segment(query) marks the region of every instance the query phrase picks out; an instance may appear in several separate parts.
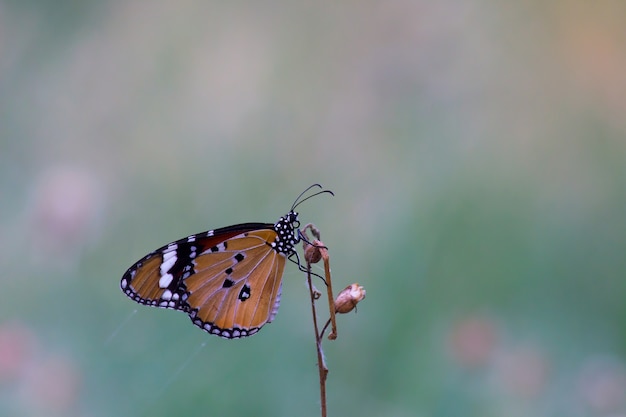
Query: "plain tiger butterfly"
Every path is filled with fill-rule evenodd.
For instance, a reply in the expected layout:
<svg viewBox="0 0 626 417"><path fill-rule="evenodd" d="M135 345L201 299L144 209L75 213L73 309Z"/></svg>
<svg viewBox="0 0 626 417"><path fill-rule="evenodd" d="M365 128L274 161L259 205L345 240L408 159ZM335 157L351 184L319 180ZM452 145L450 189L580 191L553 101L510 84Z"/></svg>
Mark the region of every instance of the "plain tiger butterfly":
<svg viewBox="0 0 626 417"><path fill-rule="evenodd" d="M277 223L243 223L192 235L170 243L150 253L131 266L122 277L120 285L123 292L130 298L139 303L155 307L178 310L187 313L194 324L209 333L230 339L250 336L258 332L261 327L273 320L279 307L282 285L282 278L286 260L291 260L303 270L294 247L303 237L299 227L298 214L294 210L299 204L316 195L327 193L334 195L331 190L323 190L302 198L311 188L321 188L320 184L314 184L300 194L287 214L278 219Z"/></svg>

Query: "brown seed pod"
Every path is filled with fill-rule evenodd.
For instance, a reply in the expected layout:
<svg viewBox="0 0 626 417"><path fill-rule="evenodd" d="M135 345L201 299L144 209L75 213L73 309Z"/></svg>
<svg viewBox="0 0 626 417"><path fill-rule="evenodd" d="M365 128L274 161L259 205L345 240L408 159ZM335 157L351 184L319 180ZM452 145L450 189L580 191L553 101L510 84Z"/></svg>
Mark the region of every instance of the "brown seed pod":
<svg viewBox="0 0 626 417"><path fill-rule="evenodd" d="M358 303L365 298L366 292L364 288L356 283L353 283L340 292L336 298L334 303L336 312L342 314L348 313L354 309Z"/></svg>

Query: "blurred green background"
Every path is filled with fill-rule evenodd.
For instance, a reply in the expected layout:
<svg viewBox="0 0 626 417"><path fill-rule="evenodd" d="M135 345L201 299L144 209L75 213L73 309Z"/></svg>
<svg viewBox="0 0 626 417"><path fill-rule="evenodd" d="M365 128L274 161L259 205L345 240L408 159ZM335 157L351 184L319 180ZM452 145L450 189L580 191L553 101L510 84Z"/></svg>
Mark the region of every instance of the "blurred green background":
<svg viewBox="0 0 626 417"><path fill-rule="evenodd" d="M154 248L189 234L240 222L275 222L305 187L317 181L336 193L336 197L316 197L299 207L302 223L315 222L329 248L336 290L357 281L368 291L356 314L339 316L339 339L324 344L329 369L328 404L331 416L626 416L626 2L581 0L548 2L443 1L226 3L189 0L180 2L0 1L0 294L0 416L319 416L317 367L305 277L291 264L286 268L281 309L275 321L252 338L230 341L212 337L193 326L184 314L136 305L119 291L119 278L132 263Z"/></svg>

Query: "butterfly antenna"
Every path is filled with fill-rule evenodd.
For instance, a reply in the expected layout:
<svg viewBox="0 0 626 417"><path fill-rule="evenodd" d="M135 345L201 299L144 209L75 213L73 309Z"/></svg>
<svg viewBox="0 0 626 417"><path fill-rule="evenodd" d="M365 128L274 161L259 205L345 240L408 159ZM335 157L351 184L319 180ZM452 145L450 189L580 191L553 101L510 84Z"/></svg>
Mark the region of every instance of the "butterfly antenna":
<svg viewBox="0 0 626 417"><path fill-rule="evenodd" d="M295 208L305 201L311 198L321 194L327 193L333 196L334 196L334 193L330 190L322 190L315 193L306 197L306 198L301 199L303 195L304 195L310 190L315 187L319 188L323 187L319 184L313 184L303 191L297 198L294 202L291 208L291 211L295 210Z"/></svg>
<svg viewBox="0 0 626 417"><path fill-rule="evenodd" d="M305 189L295 200L292 206L291 210L295 209L295 208L299 203L300 198L305 194L311 189L316 187L321 188L323 187L320 184L316 183L315 183Z"/></svg>

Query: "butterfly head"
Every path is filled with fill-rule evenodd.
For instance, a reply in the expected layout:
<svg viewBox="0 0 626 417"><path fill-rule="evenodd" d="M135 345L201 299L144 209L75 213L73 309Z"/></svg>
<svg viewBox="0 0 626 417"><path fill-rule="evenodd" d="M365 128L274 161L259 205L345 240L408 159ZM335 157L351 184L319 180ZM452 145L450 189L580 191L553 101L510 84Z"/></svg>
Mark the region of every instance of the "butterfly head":
<svg viewBox="0 0 626 417"><path fill-rule="evenodd" d="M302 192L295 200L289 212L275 223L274 229L277 234L275 241L271 245L276 251L288 257L295 253L294 247L301 239L301 233L299 229L300 223L298 219L298 214L294 209L299 205L310 198L318 195L326 193L333 195L335 194L329 190L321 190L309 195L305 195L313 188L321 188L320 184L313 184Z"/></svg>
<svg viewBox="0 0 626 417"><path fill-rule="evenodd" d="M300 240L299 228L300 224L297 213L292 210L284 216L283 216L275 223L274 228L277 234L276 240L274 241L272 245L278 252L288 256L294 252L294 247Z"/></svg>

